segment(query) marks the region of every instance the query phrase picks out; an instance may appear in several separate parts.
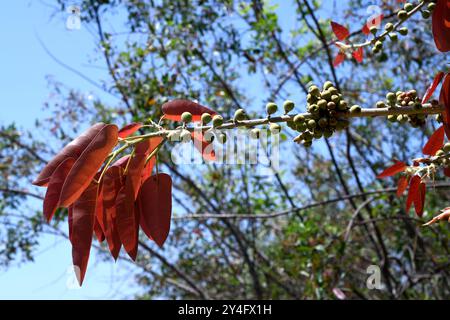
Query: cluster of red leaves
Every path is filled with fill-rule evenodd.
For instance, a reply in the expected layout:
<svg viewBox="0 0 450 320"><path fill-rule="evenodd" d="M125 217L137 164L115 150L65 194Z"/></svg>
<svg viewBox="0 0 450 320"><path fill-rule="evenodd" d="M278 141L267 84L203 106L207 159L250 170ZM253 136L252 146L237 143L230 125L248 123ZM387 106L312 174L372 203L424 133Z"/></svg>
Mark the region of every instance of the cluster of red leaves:
<svg viewBox="0 0 450 320"><path fill-rule="evenodd" d="M396 193L398 197L401 197L405 191L409 187L407 199L406 204L406 212L409 212L410 208L414 204L416 214L420 217L423 215L424 206L426 190L426 185L418 174L411 177L407 176L403 176L399 179ZM395 175L399 173L404 172L407 166L404 162L397 161L394 165L390 166L377 176L377 178L386 178Z"/></svg>
<svg viewBox="0 0 450 320"><path fill-rule="evenodd" d="M445 108L443 114L443 125L438 128L430 137L428 141L422 150L425 155L434 156L444 145L445 136L450 140L450 74L445 74L440 71L435 77L424 96L422 103L426 103L431 97L441 81L444 79L440 93L439 101ZM403 176L399 179L397 189L397 196L401 196L409 186L408 194L406 204L406 210L408 213L413 203L417 215L421 217L423 213L425 200L426 186L419 175L413 175L412 177L408 176ZM378 178L386 178L405 171L407 166L404 162L398 161L395 164L386 169L376 177ZM449 217L450 213L450 209L446 207L441 214L426 224L427 225ZM421 162L426 162L428 159L416 159L412 165L419 166ZM450 177L450 168L444 168L444 174Z"/></svg>
<svg viewBox="0 0 450 320"><path fill-rule="evenodd" d="M423 104L428 102L431 97L439 84L444 79L440 93L439 103L445 107L443 114L443 125L436 130L430 137L428 141L422 150L424 154L430 156L434 156L437 151L441 149L444 143L445 135L450 139L450 74L444 74L443 72L439 72L435 77L432 83L427 90L424 97L422 101Z"/></svg>
<svg viewBox="0 0 450 320"><path fill-rule="evenodd" d="M142 127L142 123L132 123L119 130L116 125L97 123L63 148L43 169L33 184L39 186L47 187L43 205L43 214L49 223L58 208L68 208L69 238L72 245L72 257L78 282L82 284L88 264L93 233L101 244L105 239L112 256L116 261L122 245L132 260L136 259L139 240L139 228L158 245L162 247L169 233L172 207L172 181L169 175L162 173L152 175L152 171L157 159L153 152L162 142L164 138L155 136L137 143L132 154L124 156L106 168L103 164L120 139L124 139L133 134ZM173 100L162 107L165 119L180 121L182 113L186 111L192 113L194 121L200 121L201 115L206 112L215 115L214 111L188 100ZM202 134L195 134L192 138L199 140L199 150L206 159L214 159L214 152L207 154L203 152L211 142L206 142Z"/></svg>
<svg viewBox="0 0 450 320"><path fill-rule="evenodd" d="M442 52L446 52L450 51L450 0L437 0L436 6L433 12L432 17L432 29L435 43L438 50Z"/></svg>
<svg viewBox="0 0 450 320"><path fill-rule="evenodd" d="M345 27L337 23L332 21L331 25L333 32L339 41L345 41L350 35L350 34L349 30ZM346 56L345 51L342 50L340 45L337 42L336 44L340 49L333 62L333 64L336 68L338 66L343 62L344 62ZM352 51L352 55L355 59L357 62L361 63L363 60L363 49L364 48L360 47ZM366 23L363 28L363 32L366 32L368 28ZM367 34L369 33L368 31Z"/></svg>

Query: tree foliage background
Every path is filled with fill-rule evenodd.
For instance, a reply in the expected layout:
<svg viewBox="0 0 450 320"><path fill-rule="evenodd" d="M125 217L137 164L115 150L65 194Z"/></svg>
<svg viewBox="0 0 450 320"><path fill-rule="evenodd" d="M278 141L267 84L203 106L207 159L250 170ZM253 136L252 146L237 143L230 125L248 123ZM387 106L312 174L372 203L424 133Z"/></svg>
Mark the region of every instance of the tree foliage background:
<svg viewBox="0 0 450 320"><path fill-rule="evenodd" d="M145 293L138 298L285 299L337 299L339 290L351 299L400 298L449 298L449 229L446 223L422 229L421 222L405 213L403 200L395 197L392 180L381 181L374 178L393 158L414 159L436 122L428 121L425 128L412 128L405 124L391 123L382 118L353 120L350 129L307 149L295 144L287 130L281 148L281 170L270 178L263 176L255 165L222 165L178 166L172 163L168 150L158 158L160 170L170 173L174 180L174 218L168 241L162 250L142 238L136 268L138 276L129 280L137 283ZM275 4L270 1L194 0L109 0L84 0L80 5L83 24L96 34L97 48L94 61L108 67L109 78L96 80L91 84L118 98L115 104L88 100L68 83L48 82L54 98L45 105L55 115L50 119L38 119L36 126L58 145L63 145L77 135L80 123L111 122L122 124L161 116L160 105L173 98L196 99L227 117L240 107L252 114L263 114L263 104L269 101L295 100L298 111L303 110L308 84L332 80L351 103L371 107L389 91L415 89L422 94L437 69L445 63L444 55L438 54L433 44L430 21L418 16L408 20L409 34L395 43L387 42L383 53L374 55L367 51L362 65L351 61L336 69L331 64L336 51L329 25L330 19L346 23L353 32L351 39L366 40L360 31L368 16L367 8L374 2L365 0L337 1L288 0ZM31 261L41 233L50 232L65 235L60 223L66 219L66 212L61 211L49 227L40 213L26 210L28 197L40 197L39 191L30 188L28 184L54 152L47 142L28 132L22 132L12 124L0 127L0 263L5 268L14 260ZM450 194L446 188L437 188L427 196L426 212L430 215L447 206ZM368 265L380 265L383 287L380 291L366 288ZM379 0L374 3L382 8L387 21L396 19L397 1ZM59 14L63 14L71 1L58 0ZM247 215L243 218L213 218L219 214ZM118 17L124 20L122 26L112 26L108 21ZM99 247L98 254L102 257L104 248Z"/></svg>

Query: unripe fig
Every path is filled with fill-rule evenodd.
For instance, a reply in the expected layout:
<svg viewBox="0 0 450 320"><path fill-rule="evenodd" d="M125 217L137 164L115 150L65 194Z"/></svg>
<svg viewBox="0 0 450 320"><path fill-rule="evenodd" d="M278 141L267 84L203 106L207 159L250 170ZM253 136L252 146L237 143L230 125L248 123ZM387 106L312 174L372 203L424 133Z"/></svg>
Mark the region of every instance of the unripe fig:
<svg viewBox="0 0 450 320"><path fill-rule="evenodd" d="M235 121L241 121L245 120L247 116L245 110L243 109L239 109L235 111L234 118Z"/></svg>
<svg viewBox="0 0 450 320"><path fill-rule="evenodd" d="M189 112L183 112L181 116L181 120L185 123L188 123L192 121L192 114Z"/></svg>
<svg viewBox="0 0 450 320"><path fill-rule="evenodd" d="M203 113L201 117L201 120L203 124L207 124L211 122L212 120L212 118L210 114L208 113Z"/></svg>
<svg viewBox="0 0 450 320"><path fill-rule="evenodd" d="M277 133L281 131L281 126L277 123L271 123L269 127L270 131L273 133Z"/></svg>
<svg viewBox="0 0 450 320"><path fill-rule="evenodd" d="M285 114L287 114L293 110L295 106L294 102L289 100L288 100L284 102L283 106Z"/></svg>
<svg viewBox="0 0 450 320"><path fill-rule="evenodd" d="M295 124L300 124L304 122L305 121L305 117L302 115L299 114L295 116L293 120Z"/></svg>
<svg viewBox="0 0 450 320"><path fill-rule="evenodd" d="M213 122L213 127L217 127L223 125L223 117L219 115L215 115L212 120Z"/></svg>
<svg viewBox="0 0 450 320"><path fill-rule="evenodd" d="M267 114L271 115L275 113L276 113L278 108L276 104L272 102L268 103L267 102L266 109Z"/></svg>

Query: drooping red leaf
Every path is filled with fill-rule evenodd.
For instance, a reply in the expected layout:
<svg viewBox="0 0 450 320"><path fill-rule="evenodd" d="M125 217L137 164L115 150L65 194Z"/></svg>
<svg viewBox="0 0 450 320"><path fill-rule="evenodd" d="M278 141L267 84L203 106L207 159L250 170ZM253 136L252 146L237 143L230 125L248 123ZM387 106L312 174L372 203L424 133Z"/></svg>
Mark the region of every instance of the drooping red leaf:
<svg viewBox="0 0 450 320"><path fill-rule="evenodd" d="M442 52L446 52L450 51L450 2L447 0L438 0L435 8L432 15L432 29L435 43L438 50Z"/></svg>
<svg viewBox="0 0 450 320"><path fill-rule="evenodd" d="M213 142L211 141L207 141L203 132L199 130L194 130L191 134L191 136L193 140L194 146L200 153L205 161L215 161L216 159Z"/></svg>
<svg viewBox="0 0 450 320"><path fill-rule="evenodd" d="M89 185L104 161L117 142L118 138L118 128L114 125L106 125L96 136L76 161L69 173L62 188L58 206L67 207L73 203L74 203Z"/></svg>
<svg viewBox="0 0 450 320"><path fill-rule="evenodd" d="M414 203L415 209L416 214L420 217L422 217L423 213L425 200L426 192L426 187L425 183L421 182L419 185L418 190L418 195L415 199Z"/></svg>
<svg viewBox="0 0 450 320"><path fill-rule="evenodd" d="M162 247L169 233L172 207L172 181L170 176L160 172L159 174L152 176L145 181L142 186L137 201L137 206L140 212L140 224L142 229L147 236L152 239L161 247Z"/></svg>
<svg viewBox="0 0 450 320"><path fill-rule="evenodd" d="M433 156L435 155L437 151L441 149L444 143L444 139L445 131L444 126L441 126L431 135L428 141L422 150L425 155Z"/></svg>
<svg viewBox="0 0 450 320"><path fill-rule="evenodd" d="M153 168L156 163L156 155L153 155L148 161L144 168L142 172L141 182L143 183L147 178L151 176ZM163 139L162 137L153 137L155 138L150 138L150 146L147 153L147 157L149 155L162 143Z"/></svg>
<svg viewBox="0 0 450 320"><path fill-rule="evenodd" d="M397 191L396 193L397 197L401 197L406 189L407 189L409 182L409 178L406 176L401 176L399 180L397 186Z"/></svg>
<svg viewBox="0 0 450 320"><path fill-rule="evenodd" d="M362 31L365 35L369 35L370 33L370 27L374 26L379 27L384 16L383 14L382 14L378 16L369 21L363 26Z"/></svg>
<svg viewBox="0 0 450 320"><path fill-rule="evenodd" d="M344 63L345 58L345 54L343 52L339 52L336 56L333 62L333 66L335 67L339 66L343 61Z"/></svg>
<svg viewBox="0 0 450 320"><path fill-rule="evenodd" d="M72 241L72 235L73 217L73 205L68 207L68 227L69 239L71 243Z"/></svg>
<svg viewBox="0 0 450 320"><path fill-rule="evenodd" d="M99 243L102 243L105 239L105 235L100 225L100 223L97 216L96 215L94 222L94 232Z"/></svg>
<svg viewBox="0 0 450 320"><path fill-rule="evenodd" d="M394 165L390 166L377 176L377 178L384 178L392 176L398 173L403 172L406 167L407 167L405 163L400 161L397 161Z"/></svg>
<svg viewBox="0 0 450 320"><path fill-rule="evenodd" d="M102 218L105 232L105 237L108 243L109 249L114 259L117 260L121 247L121 243L116 224L116 199L119 191L123 186L122 168L119 166L113 166L108 168L104 176L103 181L102 195L103 199L103 214Z"/></svg>
<svg viewBox="0 0 450 320"><path fill-rule="evenodd" d="M87 267L94 229L95 218L97 198L97 193L98 185L91 183L84 191L79 198L75 202L73 205L72 220L72 256L76 274L79 284L81 285L83 281Z"/></svg>
<svg viewBox="0 0 450 320"><path fill-rule="evenodd" d="M411 179L406 202L406 213L408 213L413 203L416 204L418 200L419 197L420 199L420 193L419 186L421 182L421 180L420 176L416 175L411 178Z"/></svg>
<svg viewBox="0 0 450 320"><path fill-rule="evenodd" d="M450 139L450 75L449 73L445 75L445 76L440 93L440 98L439 100L442 105L444 105L445 109L443 113L443 122L445 129L446 136Z"/></svg>
<svg viewBox="0 0 450 320"><path fill-rule="evenodd" d="M175 121L181 121L181 116L183 112L190 112L192 115L192 121L197 122L201 121L201 117L203 113L208 113L211 115L216 115L216 112L206 107L192 101L188 100L176 99L163 104L162 109L163 114L164 112L164 118Z"/></svg>
<svg viewBox="0 0 450 320"><path fill-rule="evenodd" d="M428 88L422 100L422 104L423 104L427 103L433 94L439 84L442 80L445 74L443 73L445 72L439 72L434 78L433 82L432 83Z"/></svg>
<svg viewBox="0 0 450 320"><path fill-rule="evenodd" d="M144 125L141 123L133 123L129 124L120 129L118 133L119 138L125 138L131 135L141 128Z"/></svg>
<svg viewBox="0 0 450 320"><path fill-rule="evenodd" d="M134 203L132 190L123 186L119 191L116 200L116 216L115 223L121 243L132 260L135 261L137 254L137 241L139 224L138 223L136 211L134 209Z"/></svg>
<svg viewBox="0 0 450 320"><path fill-rule="evenodd" d="M43 202L43 213L47 221L50 222L57 208L58 203L60 195L61 189L68 174L72 167L75 162L75 158L66 158L59 165L52 175L48 184L48 188Z"/></svg>
<svg viewBox="0 0 450 320"><path fill-rule="evenodd" d="M129 163L126 175L125 185L118 194L116 202L117 211L116 212L116 225L118 229L119 236L124 247L130 257L134 260L136 259L138 245L139 223L139 211L135 209L135 203L141 184L141 178L150 145L150 140L144 140L136 145L134 154Z"/></svg>
<svg viewBox="0 0 450 320"><path fill-rule="evenodd" d="M448 177L450 177L450 167L445 167L444 170L444 175Z"/></svg>
<svg viewBox="0 0 450 320"><path fill-rule="evenodd" d="M363 48L361 47L352 52L352 56L354 57L357 62L361 63L363 60Z"/></svg>
<svg viewBox="0 0 450 320"><path fill-rule="evenodd" d="M338 40L342 41L346 39L350 34L349 30L345 27L335 22L331 21L331 27L333 32L338 39Z"/></svg>
<svg viewBox="0 0 450 320"><path fill-rule="evenodd" d="M49 182L52 175L59 165L67 158L71 158L78 159L78 158L88 146L94 138L106 125L103 123L97 123L91 127L67 145L51 160L48 163L42 170L38 176L33 183L34 185L41 186L46 186Z"/></svg>

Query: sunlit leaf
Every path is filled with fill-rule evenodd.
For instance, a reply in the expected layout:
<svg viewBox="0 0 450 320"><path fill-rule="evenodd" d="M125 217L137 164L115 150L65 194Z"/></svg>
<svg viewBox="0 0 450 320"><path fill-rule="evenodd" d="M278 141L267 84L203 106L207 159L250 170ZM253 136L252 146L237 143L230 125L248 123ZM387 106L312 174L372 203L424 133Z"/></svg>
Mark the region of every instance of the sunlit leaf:
<svg viewBox="0 0 450 320"><path fill-rule="evenodd" d="M116 125L106 125L96 136L76 161L69 173L62 188L58 206L67 207L73 203L74 203L89 185L106 158L116 144L118 137L118 130Z"/></svg>
<svg viewBox="0 0 450 320"><path fill-rule="evenodd" d="M88 146L94 138L107 124L101 123L97 123L91 127L67 145L51 160L48 163L42 170L38 176L33 183L34 185L43 186L47 185L53 173L57 168L65 159L70 158L78 159L78 158Z"/></svg>
<svg viewBox="0 0 450 320"><path fill-rule="evenodd" d="M149 178L143 183L139 194L137 203L140 213L140 224L142 229L147 236L152 239L161 247L162 247L169 233L172 205L172 181L170 176L164 173L160 173Z"/></svg>

